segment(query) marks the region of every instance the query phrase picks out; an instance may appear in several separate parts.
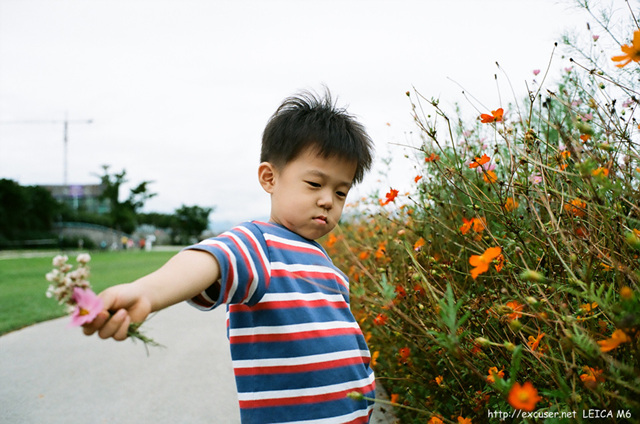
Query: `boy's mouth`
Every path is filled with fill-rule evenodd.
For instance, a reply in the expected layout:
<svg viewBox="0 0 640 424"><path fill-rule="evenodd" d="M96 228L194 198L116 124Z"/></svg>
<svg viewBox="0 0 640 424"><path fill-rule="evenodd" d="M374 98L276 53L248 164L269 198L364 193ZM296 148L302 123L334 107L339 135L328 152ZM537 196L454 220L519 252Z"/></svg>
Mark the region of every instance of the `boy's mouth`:
<svg viewBox="0 0 640 424"><path fill-rule="evenodd" d="M321 224L327 224L327 217L322 215L321 216L317 216L313 218L314 221Z"/></svg>

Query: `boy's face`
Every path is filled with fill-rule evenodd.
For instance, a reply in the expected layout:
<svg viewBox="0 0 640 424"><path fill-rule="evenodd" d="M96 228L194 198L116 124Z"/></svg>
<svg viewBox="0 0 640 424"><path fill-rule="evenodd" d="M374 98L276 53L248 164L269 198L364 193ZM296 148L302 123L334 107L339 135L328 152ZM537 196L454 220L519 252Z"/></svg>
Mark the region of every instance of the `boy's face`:
<svg viewBox="0 0 640 424"><path fill-rule="evenodd" d="M308 239L315 240L329 233L338 223L356 171L356 162L333 157L325 158L318 156L313 149L307 149L283 167L277 168L267 161L260 164L259 175L261 184L266 191L271 194L271 220Z"/></svg>

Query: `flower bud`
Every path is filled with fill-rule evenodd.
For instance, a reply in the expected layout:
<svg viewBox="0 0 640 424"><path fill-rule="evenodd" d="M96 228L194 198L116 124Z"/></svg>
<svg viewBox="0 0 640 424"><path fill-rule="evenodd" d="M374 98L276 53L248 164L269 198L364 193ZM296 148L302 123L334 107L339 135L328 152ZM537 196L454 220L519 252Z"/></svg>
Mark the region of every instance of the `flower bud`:
<svg viewBox="0 0 640 424"><path fill-rule="evenodd" d="M487 347L490 345L490 341L487 339L483 337L477 337L475 340L475 341L479 346L483 347Z"/></svg>
<svg viewBox="0 0 640 424"><path fill-rule="evenodd" d="M517 319L515 319L509 321L509 327L515 332L516 332L520 331L522 327L522 323Z"/></svg>
<svg viewBox="0 0 640 424"><path fill-rule="evenodd" d="M536 271L530 270L525 270L520 274L520 278L526 281L532 282L541 283L545 281L545 278L543 274Z"/></svg>
<svg viewBox="0 0 640 424"><path fill-rule="evenodd" d="M626 241L629 245L635 249L640 250L640 237L639 237L633 232L628 232L626 235Z"/></svg>
<svg viewBox="0 0 640 424"><path fill-rule="evenodd" d="M353 400L358 401L363 400L364 396L362 393L354 391L347 393L347 397L348 397Z"/></svg>
<svg viewBox="0 0 640 424"><path fill-rule="evenodd" d="M514 351L516 347L513 343L509 342L504 342L504 346L509 352L513 352Z"/></svg>
<svg viewBox="0 0 640 424"><path fill-rule="evenodd" d="M539 304L539 300L536 298L532 296L529 296L525 298L525 299L528 304L532 306L536 306Z"/></svg>

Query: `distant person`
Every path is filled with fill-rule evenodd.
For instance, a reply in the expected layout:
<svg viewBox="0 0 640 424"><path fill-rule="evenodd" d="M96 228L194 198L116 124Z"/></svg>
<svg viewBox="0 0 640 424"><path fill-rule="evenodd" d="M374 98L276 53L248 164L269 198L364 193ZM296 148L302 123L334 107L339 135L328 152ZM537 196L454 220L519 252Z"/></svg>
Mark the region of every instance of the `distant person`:
<svg viewBox="0 0 640 424"><path fill-rule="evenodd" d="M145 251L151 251L153 246L153 244L156 240L156 236L152 234L151 234L146 237Z"/></svg>
<svg viewBox="0 0 640 424"><path fill-rule="evenodd" d="M317 240L330 232L338 223L349 191L371 166L373 145L362 125L344 110L336 108L328 92L323 98L307 93L286 99L270 119L264 131L258 177L260 184L271 197L270 222L251 221L238 226L218 236L189 247L177 254L158 270L132 283L111 287L100 294L106 310L83 329L87 336L97 332L101 338L125 339L130 322L143 322L150 313L185 300L204 311L227 304L229 338L243 423L369 423L374 403L368 400L354 400L346 395L355 391L373 399L375 386L369 351L362 333L349 308L348 278L332 262Z"/></svg>

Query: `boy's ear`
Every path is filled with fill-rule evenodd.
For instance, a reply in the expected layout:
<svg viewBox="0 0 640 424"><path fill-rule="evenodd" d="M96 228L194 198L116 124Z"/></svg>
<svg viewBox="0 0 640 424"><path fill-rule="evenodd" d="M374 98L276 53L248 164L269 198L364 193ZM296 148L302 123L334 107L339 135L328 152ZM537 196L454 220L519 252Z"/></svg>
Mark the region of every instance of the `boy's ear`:
<svg viewBox="0 0 640 424"><path fill-rule="evenodd" d="M276 170L274 166L269 162L263 162L259 165L258 172L259 182L263 188L266 192L271 194L275 185L276 174Z"/></svg>

